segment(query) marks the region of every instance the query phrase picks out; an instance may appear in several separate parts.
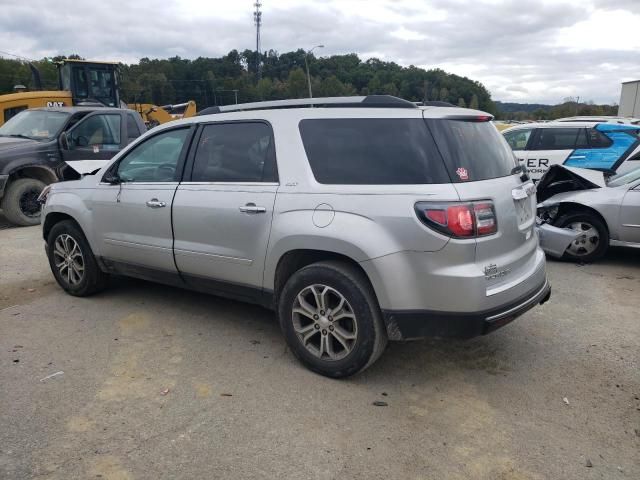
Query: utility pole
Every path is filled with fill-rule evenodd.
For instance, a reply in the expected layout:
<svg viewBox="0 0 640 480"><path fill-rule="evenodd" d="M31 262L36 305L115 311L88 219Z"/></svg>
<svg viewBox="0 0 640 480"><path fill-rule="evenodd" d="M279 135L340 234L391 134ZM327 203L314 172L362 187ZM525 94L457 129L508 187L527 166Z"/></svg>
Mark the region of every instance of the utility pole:
<svg viewBox="0 0 640 480"><path fill-rule="evenodd" d="M313 98L312 95L311 79L310 74L308 60L308 56L312 54L313 50L317 48L324 48L324 45L316 45L305 53L305 58L304 56L305 62L306 72L308 87L309 98Z"/></svg>
<svg viewBox="0 0 640 480"><path fill-rule="evenodd" d="M258 0L254 4L255 8L254 17L254 23L256 27L256 55L257 53L256 62L256 66L257 78L259 82L261 79L261 55L260 34L260 30L262 21L261 19L262 13L260 9L263 4Z"/></svg>

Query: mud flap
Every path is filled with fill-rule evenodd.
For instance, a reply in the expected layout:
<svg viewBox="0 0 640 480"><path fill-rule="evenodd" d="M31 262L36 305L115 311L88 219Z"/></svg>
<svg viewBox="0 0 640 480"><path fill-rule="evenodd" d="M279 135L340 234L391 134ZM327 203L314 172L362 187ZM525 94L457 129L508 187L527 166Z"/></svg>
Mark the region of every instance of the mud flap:
<svg viewBox="0 0 640 480"><path fill-rule="evenodd" d="M548 224L538 224L536 228L538 235L541 248L549 255L558 258L562 257L569 245L581 235L581 232L576 232L570 229L554 227Z"/></svg>

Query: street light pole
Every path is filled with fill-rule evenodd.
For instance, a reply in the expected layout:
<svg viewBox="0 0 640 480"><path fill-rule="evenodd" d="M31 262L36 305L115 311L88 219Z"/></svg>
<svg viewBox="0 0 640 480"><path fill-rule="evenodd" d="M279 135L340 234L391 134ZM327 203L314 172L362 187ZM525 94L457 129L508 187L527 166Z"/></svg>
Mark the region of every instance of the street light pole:
<svg viewBox="0 0 640 480"><path fill-rule="evenodd" d="M308 62L308 56L317 48L324 48L324 45L317 45L312 48L308 51L306 52L305 57L305 63L307 78L309 97L309 98L313 98L312 93L311 81Z"/></svg>

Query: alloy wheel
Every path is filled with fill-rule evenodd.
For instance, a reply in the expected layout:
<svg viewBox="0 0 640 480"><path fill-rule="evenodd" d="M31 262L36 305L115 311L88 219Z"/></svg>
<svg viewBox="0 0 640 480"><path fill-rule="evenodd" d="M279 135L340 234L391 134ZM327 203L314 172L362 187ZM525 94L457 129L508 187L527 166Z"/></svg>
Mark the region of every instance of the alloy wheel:
<svg viewBox="0 0 640 480"><path fill-rule="evenodd" d="M53 251L54 263L61 277L66 280L69 285L78 285L83 279L85 271L85 264L82 252L76 240L68 234L61 234L55 239Z"/></svg>
<svg viewBox="0 0 640 480"><path fill-rule="evenodd" d="M294 330L299 340L307 350L319 359L332 361L339 360L347 356L354 349L358 333L356 316L347 299L335 289L326 285L315 284L305 288L299 292L293 304L292 317Z"/></svg>

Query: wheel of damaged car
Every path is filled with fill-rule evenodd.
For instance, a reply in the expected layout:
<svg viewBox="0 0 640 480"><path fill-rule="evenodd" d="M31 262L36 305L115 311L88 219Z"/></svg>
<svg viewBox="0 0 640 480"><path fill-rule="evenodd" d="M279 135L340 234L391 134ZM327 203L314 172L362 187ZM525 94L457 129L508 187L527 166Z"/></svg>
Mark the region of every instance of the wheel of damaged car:
<svg viewBox="0 0 640 480"><path fill-rule="evenodd" d="M599 217L589 212L570 212L567 214L563 215L554 222L557 227L570 229L579 234L577 238L569 245L564 254L563 259L578 262L589 263L601 258L607 251L609 243L609 236L607 227Z"/></svg>
<svg viewBox="0 0 640 480"><path fill-rule="evenodd" d="M46 249L50 267L58 284L67 292L75 296L87 296L95 293L105 288L108 280L108 275L100 270L92 251L84 235L78 226L73 221L67 220L54 225L48 235Z"/></svg>
<svg viewBox="0 0 640 480"><path fill-rule="evenodd" d="M292 275L285 285L280 295L278 312L282 329L288 344L292 351L303 364L313 371L329 377L340 378L349 376L363 370L375 362L386 346L387 338L380 311L372 289L364 274L347 263L337 262L319 262L303 268Z"/></svg>
<svg viewBox="0 0 640 480"><path fill-rule="evenodd" d="M30 178L21 178L10 182L6 189L0 205L6 218L12 223L17 225L24 226L36 225L40 223L40 217L41 207L38 201L38 197L47 184L39 180Z"/></svg>

